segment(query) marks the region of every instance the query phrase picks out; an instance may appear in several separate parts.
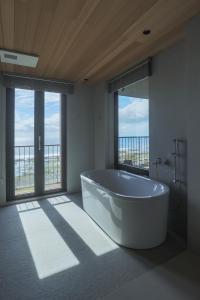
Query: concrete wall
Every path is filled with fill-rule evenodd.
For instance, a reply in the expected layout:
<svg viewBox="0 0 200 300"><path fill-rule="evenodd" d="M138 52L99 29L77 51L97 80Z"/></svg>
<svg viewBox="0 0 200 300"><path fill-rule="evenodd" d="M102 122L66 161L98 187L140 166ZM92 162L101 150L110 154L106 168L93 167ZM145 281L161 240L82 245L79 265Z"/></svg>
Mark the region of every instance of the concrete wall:
<svg viewBox="0 0 200 300"><path fill-rule="evenodd" d="M6 175L5 156L6 152L5 151L6 144L5 139L6 118L5 116L6 108L5 91L2 85L2 82L0 77L0 205L5 203L6 201Z"/></svg>
<svg viewBox="0 0 200 300"><path fill-rule="evenodd" d="M68 95L67 100L67 188L68 192L75 192L80 191L80 173L85 170L93 169L94 165L94 155L93 130L94 126L93 105L93 88L89 87L85 85L76 85L75 90L73 95Z"/></svg>
<svg viewBox="0 0 200 300"><path fill-rule="evenodd" d="M171 189L169 217L169 230L174 231L185 238L186 232L187 219L186 216L187 194L185 170L186 163L185 150L185 144L180 145L182 155L180 159L181 167L181 179L185 182L181 185L173 183L174 175L174 158L172 154L174 151L174 146L173 139L176 138L186 140L186 112L184 83L185 75L185 50L184 41L181 41L174 46L160 53L153 58L153 74L149 79L149 111L150 119L149 123L150 139L150 177L155 178L164 182L169 185ZM162 163L157 170L153 163L157 157L162 158ZM163 164L167 159L168 165Z"/></svg>

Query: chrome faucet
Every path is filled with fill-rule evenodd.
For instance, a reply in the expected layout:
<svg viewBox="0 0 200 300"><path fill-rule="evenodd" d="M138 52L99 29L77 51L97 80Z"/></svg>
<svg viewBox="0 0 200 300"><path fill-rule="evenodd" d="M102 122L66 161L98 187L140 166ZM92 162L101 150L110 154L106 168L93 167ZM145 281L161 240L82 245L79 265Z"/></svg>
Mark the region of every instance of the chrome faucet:
<svg viewBox="0 0 200 300"><path fill-rule="evenodd" d="M151 163L157 167L158 165L162 164L162 159L159 157L157 158Z"/></svg>
<svg viewBox="0 0 200 300"><path fill-rule="evenodd" d="M180 159L181 153L180 155L180 150L179 146L181 142L182 143L186 141L179 139L175 139L173 140L174 144L174 152L170 154L174 157L174 174L173 183L176 184L181 184L183 183L181 179L181 174L180 163ZM179 171L178 169L179 167Z"/></svg>

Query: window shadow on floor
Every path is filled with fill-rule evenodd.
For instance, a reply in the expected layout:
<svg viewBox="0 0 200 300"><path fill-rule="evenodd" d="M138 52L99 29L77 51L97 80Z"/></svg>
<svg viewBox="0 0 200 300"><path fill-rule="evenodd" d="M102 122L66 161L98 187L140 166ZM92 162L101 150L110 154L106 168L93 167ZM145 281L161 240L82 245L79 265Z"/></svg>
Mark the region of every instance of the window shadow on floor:
<svg viewBox="0 0 200 300"><path fill-rule="evenodd" d="M88 239L83 239L80 232L76 232L73 227L59 212L56 207L61 209L63 205L72 205L76 208L81 209L82 205L80 195L67 195L67 202L54 203L46 200L39 201L40 207L62 239L70 249L79 262L79 264L50 276L43 279L38 278L23 229L19 218L13 217L13 224L21 234L12 239L3 240L3 247L0 248L0 265L2 266L0 272L0 279L4 278L4 283L0 292L0 299L15 299L15 294L20 299L26 299L31 296L34 299L42 299L46 298L51 299L95 299L103 296L109 293L114 289L140 276L151 269L175 256L183 250L183 246L169 235L164 244L159 247L149 250L135 250L119 247L109 249L106 243L106 252L100 255L96 255L91 245L86 243ZM91 236L89 240L96 248L101 247L101 240ZM96 239L100 244L96 246L92 239ZM52 243L51 247L56 246ZM12 284L12 289L9 288ZM89 218L89 216L84 217Z"/></svg>

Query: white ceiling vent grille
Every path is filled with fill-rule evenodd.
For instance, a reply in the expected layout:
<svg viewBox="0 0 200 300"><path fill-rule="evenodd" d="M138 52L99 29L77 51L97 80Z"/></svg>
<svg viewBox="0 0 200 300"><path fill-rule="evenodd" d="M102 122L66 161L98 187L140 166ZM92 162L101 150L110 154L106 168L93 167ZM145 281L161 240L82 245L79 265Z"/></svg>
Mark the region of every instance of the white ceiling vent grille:
<svg viewBox="0 0 200 300"><path fill-rule="evenodd" d="M17 52L0 49L0 59L2 63L7 63L12 64L19 65L27 67L35 68L37 66L38 60L38 56L34 56L26 54L20 53Z"/></svg>

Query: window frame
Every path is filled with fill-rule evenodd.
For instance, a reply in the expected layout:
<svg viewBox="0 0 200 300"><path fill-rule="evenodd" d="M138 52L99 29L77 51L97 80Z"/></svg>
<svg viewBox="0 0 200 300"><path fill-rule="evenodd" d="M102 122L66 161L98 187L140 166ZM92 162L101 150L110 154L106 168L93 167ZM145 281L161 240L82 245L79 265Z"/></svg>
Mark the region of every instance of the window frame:
<svg viewBox="0 0 200 300"><path fill-rule="evenodd" d="M61 186L62 187L50 190L45 190L44 185L44 154L42 160L42 167L38 161L38 155L35 155L35 170L35 186L38 189L33 192L19 195L15 195L15 185L14 162L14 127L15 113L14 109L15 105L15 90L17 87L12 88L8 87L6 90L6 197L7 201L10 201L26 199L34 197L46 196L49 195L63 192L67 193L67 175L66 171L67 167L67 96L60 92L61 108L61 172ZM42 138L42 142L44 145L44 124L41 123L44 122L43 114L44 116L44 95L45 91L40 91L34 90L34 102L39 104L35 106L34 116L35 122L34 134L35 140L35 152L38 147L37 146L38 139L36 138L38 135L38 130L40 130ZM38 121L42 117L43 121L38 123Z"/></svg>
<svg viewBox="0 0 200 300"><path fill-rule="evenodd" d="M119 163L118 146L119 128L119 116L118 112L119 96L118 91L115 91L114 94L114 167L115 169L127 171L127 172L143 176L149 177L149 170L147 170L139 168L126 165L122 164Z"/></svg>

